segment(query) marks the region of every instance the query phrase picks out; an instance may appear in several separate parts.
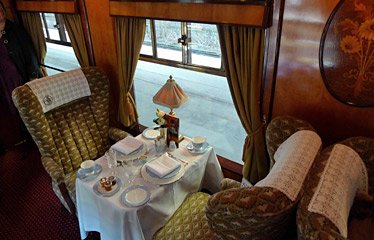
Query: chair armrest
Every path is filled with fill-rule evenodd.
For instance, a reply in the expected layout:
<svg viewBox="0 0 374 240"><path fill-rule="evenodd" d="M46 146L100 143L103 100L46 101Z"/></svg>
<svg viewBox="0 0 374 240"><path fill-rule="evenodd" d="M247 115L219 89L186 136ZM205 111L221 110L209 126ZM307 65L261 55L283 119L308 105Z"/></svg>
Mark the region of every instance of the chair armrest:
<svg viewBox="0 0 374 240"><path fill-rule="evenodd" d="M222 179L222 180L220 184L220 189L223 190L229 189L232 188L239 188L241 185L241 183L235 180L229 178L226 178Z"/></svg>
<svg viewBox="0 0 374 240"><path fill-rule="evenodd" d="M294 220L294 214L296 210L297 201L293 202L285 195L280 191L267 187L246 187L242 188L234 188L218 192L210 197L206 206L206 216L210 227L218 239L226 239L225 236L242 236L235 239L276 239L275 236L284 236L287 230Z"/></svg>
<svg viewBox="0 0 374 240"><path fill-rule="evenodd" d="M56 163L51 157L42 156L41 159L41 161L45 169L52 179L59 184L64 183L64 173L63 168Z"/></svg>
<svg viewBox="0 0 374 240"><path fill-rule="evenodd" d="M374 197L366 193L362 192L357 192L355 197L354 202L350 211L350 215L349 215L351 219L355 218L356 219L362 219L370 217L374 217Z"/></svg>
<svg viewBox="0 0 374 240"><path fill-rule="evenodd" d="M131 134L130 134L125 131L114 127L110 127L109 130L109 138L117 142L118 141L130 135L131 137Z"/></svg>

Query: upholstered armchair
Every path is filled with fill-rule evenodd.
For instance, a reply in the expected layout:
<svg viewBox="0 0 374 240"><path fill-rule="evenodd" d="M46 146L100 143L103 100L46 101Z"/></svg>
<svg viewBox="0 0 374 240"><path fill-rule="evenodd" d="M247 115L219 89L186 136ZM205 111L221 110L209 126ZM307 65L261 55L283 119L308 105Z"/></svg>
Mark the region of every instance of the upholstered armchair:
<svg viewBox="0 0 374 240"><path fill-rule="evenodd" d="M75 213L75 184L77 172L82 161L89 159L95 159L103 155L110 146L110 139L117 141L127 136L127 133L119 129L109 127L109 84L107 76L100 70L94 67L89 67L81 69L87 81L91 94L87 96L66 103L51 110L45 111L42 105L53 101L53 97L48 97L43 99L44 103L40 101L33 90L26 84L15 89L12 94L13 100L18 110L23 121L36 144L40 152L42 164L52 179L52 186L53 190L62 203L71 213ZM72 71L48 77L44 79L37 79L47 84L55 78L60 77L68 79ZM68 82L64 80L60 82L62 86ZM55 92L59 90L57 87L49 91Z"/></svg>
<svg viewBox="0 0 374 240"><path fill-rule="evenodd" d="M354 201L349 213L349 218L347 221L348 239L355 240L374 239L374 231L373 227L374 219L374 139L365 137L352 137L338 143L353 149L359 156L362 160L367 170L368 182L368 193L361 192L357 192L354 197ZM321 176L325 169L329 158L335 145L334 144L324 149L323 149L319 157L317 157L311 169L307 179L304 193L297 210L297 215L298 239L306 240L333 239L346 239L338 229L336 225L325 216L318 213L309 211L308 207L314 195L321 180ZM342 175L341 178L348 178L349 176ZM349 163L354 164L353 161ZM338 200L343 201L343 199Z"/></svg>
<svg viewBox="0 0 374 240"><path fill-rule="evenodd" d="M221 191L212 195L201 192L190 194L162 229L155 234L154 239L158 240L175 239L274 239L286 235L291 226L295 229L294 222L297 204L300 199L302 194L300 193L296 201L292 202L285 195L278 191L268 187L241 187L240 183L231 179L224 179L221 183ZM271 162L274 163L274 154L279 146L289 137L294 133L301 130L308 130L315 131L309 123L290 116L281 116L273 119L269 124L266 131L266 143Z"/></svg>

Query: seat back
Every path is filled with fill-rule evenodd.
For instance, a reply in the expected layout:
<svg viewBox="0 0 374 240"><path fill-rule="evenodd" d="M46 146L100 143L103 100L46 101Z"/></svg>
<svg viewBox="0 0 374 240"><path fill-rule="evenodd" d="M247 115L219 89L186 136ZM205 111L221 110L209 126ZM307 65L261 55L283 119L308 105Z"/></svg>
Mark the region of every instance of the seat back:
<svg viewBox="0 0 374 240"><path fill-rule="evenodd" d="M274 155L279 146L290 136L298 131L304 130L308 130L315 131L311 124L303 120L296 118L292 116L281 116L273 118L267 127L266 132L266 143L267 149L270 159L270 165L271 167L275 164Z"/></svg>
<svg viewBox="0 0 374 240"><path fill-rule="evenodd" d="M65 174L69 173L79 168L81 161L88 159L95 159L99 156L103 155L105 151L109 146L109 140L108 136L109 126L109 86L108 79L102 71L94 67L82 68L91 92L91 96L78 99L44 113L41 104L28 85L24 85L17 88L13 91L12 97L23 121L35 142L42 156L47 156L52 158L58 164L62 166Z"/></svg>

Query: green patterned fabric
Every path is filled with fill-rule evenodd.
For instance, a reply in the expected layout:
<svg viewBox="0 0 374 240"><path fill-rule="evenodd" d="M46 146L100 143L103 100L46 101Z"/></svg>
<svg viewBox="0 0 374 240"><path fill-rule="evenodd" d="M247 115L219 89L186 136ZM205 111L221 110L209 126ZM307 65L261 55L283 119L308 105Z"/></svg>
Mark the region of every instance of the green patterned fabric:
<svg viewBox="0 0 374 240"><path fill-rule="evenodd" d="M200 192L189 195L186 199L163 228L158 231L154 236L153 240L204 240L213 239L213 235L209 228L205 214L205 207L209 198L209 194Z"/></svg>
<svg viewBox="0 0 374 240"><path fill-rule="evenodd" d="M323 172L331 153L333 145L322 151L321 155L315 160L307 177L304 194L298 207L297 213L298 239L318 240L321 239L345 239L340 233L337 227L328 219L322 215L308 211L308 206L318 185L322 172ZM364 162L368 172L369 182L369 194L372 195L374 194L373 184L374 180L374 139L362 137L353 137L355 138L350 138L339 143L350 147L358 153ZM351 209L350 215L355 215Z"/></svg>
<svg viewBox="0 0 374 240"><path fill-rule="evenodd" d="M87 79L91 92L91 96L82 98L61 106L46 113L43 113L42 108L37 98L32 91L27 85L20 86L13 91L12 97L23 121L38 147L41 154L43 165L51 177L53 184L58 186L53 188L55 192L59 192L61 186L65 186L69 194L72 201L75 202L75 185L76 171L79 167L81 162L88 159L95 159L103 155L110 145L109 140L109 84L108 79L102 71L94 67L81 68ZM110 131L118 137L127 135L125 133L119 133L119 129ZM65 202L64 205L70 201L68 196L61 194Z"/></svg>
<svg viewBox="0 0 374 240"><path fill-rule="evenodd" d="M222 180L220 184L220 189L223 190L229 189L232 188L236 188L240 187L241 183L235 180L227 178L226 178L222 179Z"/></svg>
<svg viewBox="0 0 374 240"><path fill-rule="evenodd" d="M111 127L109 130L109 138L115 141L116 142L126 137L130 134L122 130L117 128Z"/></svg>

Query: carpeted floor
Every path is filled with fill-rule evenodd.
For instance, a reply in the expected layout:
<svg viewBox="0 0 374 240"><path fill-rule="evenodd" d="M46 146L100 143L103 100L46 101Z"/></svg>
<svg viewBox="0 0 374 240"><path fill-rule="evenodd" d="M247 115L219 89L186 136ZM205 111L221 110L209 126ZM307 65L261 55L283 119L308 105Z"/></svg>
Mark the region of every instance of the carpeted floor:
<svg viewBox="0 0 374 240"><path fill-rule="evenodd" d="M5 154L0 157L0 239L4 240L33 239L56 239L61 240L65 239L69 240L80 239L78 219L63 208L58 199L53 192L51 187L50 178L44 169L40 161L40 155L35 145L29 143L25 143L21 145L6 150ZM100 239L99 233L91 233L87 239Z"/></svg>

